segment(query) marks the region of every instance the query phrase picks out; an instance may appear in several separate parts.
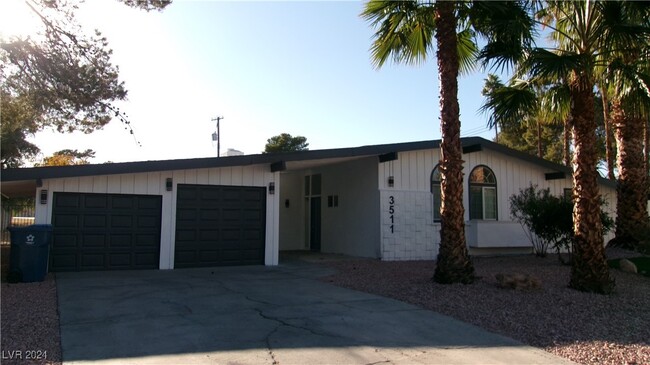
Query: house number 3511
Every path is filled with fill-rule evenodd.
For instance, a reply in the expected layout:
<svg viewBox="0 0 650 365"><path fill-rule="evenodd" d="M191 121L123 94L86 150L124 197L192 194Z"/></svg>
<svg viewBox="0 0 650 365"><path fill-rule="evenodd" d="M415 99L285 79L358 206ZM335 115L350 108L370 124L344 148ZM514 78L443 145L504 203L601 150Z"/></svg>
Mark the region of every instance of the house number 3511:
<svg viewBox="0 0 650 365"><path fill-rule="evenodd" d="M395 205L395 200L394 196L389 196L389 217L391 225L390 224L390 229L391 233L394 233L394 221Z"/></svg>

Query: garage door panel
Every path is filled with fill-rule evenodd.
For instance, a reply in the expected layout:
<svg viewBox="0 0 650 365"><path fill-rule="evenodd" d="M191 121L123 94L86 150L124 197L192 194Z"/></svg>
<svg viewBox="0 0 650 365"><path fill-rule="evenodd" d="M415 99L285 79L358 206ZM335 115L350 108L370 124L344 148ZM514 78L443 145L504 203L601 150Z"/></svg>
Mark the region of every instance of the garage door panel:
<svg viewBox="0 0 650 365"><path fill-rule="evenodd" d="M177 230L176 233L176 241L187 242L191 242L196 241L197 238L195 230Z"/></svg>
<svg viewBox="0 0 650 365"><path fill-rule="evenodd" d="M134 210L134 206L137 200L132 198L132 197L127 196L123 196L113 195L115 196L111 196L111 208L116 209Z"/></svg>
<svg viewBox="0 0 650 365"><path fill-rule="evenodd" d="M181 185L177 188L177 213L175 251L175 267L191 267L256 264L263 264L265 240L264 234L259 232L265 232L265 199L266 189L261 187L216 186L204 185ZM192 210L195 214L188 214L187 210ZM254 233L245 233L252 230Z"/></svg>
<svg viewBox="0 0 650 365"><path fill-rule="evenodd" d="M59 228L64 228L77 229L79 225L79 218L77 215L67 214L61 214L53 217L53 225Z"/></svg>
<svg viewBox="0 0 650 365"><path fill-rule="evenodd" d="M221 216L219 209L204 209L200 210L200 217L201 221L205 222L206 221L213 221L218 222Z"/></svg>
<svg viewBox="0 0 650 365"><path fill-rule="evenodd" d="M178 208L177 211L177 220L182 221L195 221L197 218L197 213L196 209L192 208L182 208L184 209Z"/></svg>
<svg viewBox="0 0 650 365"><path fill-rule="evenodd" d="M54 194L53 220L54 234L50 266L53 271L116 270L127 269L158 269L160 250L160 228L162 196L151 196L120 194L58 193ZM145 259L137 260L138 255L144 255Z"/></svg>
<svg viewBox="0 0 650 365"><path fill-rule="evenodd" d="M81 265L85 268L91 269L100 270L106 266L105 261L106 255L102 253L83 253L81 259Z"/></svg>
<svg viewBox="0 0 650 365"><path fill-rule="evenodd" d="M137 220L137 225L142 229L148 228L156 230L159 226L159 216L155 215L142 215L144 216L139 216L135 217Z"/></svg>
<svg viewBox="0 0 650 365"><path fill-rule="evenodd" d="M216 243L220 239L219 234L219 230L215 229L204 229L198 231L199 239L199 241L210 244L211 243Z"/></svg>
<svg viewBox="0 0 650 365"><path fill-rule="evenodd" d="M142 196L137 200L138 205L138 209L143 210L150 210L154 212L158 211L159 206L160 202L159 198L154 196L150 197Z"/></svg>
<svg viewBox="0 0 650 365"><path fill-rule="evenodd" d="M57 263L57 268L61 271L75 271L78 266L78 254L70 252L66 253L62 252L60 253L52 253L50 256L53 261Z"/></svg>
<svg viewBox="0 0 650 365"><path fill-rule="evenodd" d="M70 248L76 248L78 245L78 236L75 234L67 234L57 233L55 232L53 236L53 241L57 242L58 247L63 249Z"/></svg>
<svg viewBox="0 0 650 365"><path fill-rule="evenodd" d="M198 196L197 195L197 190L199 189L185 187L187 188L181 189L179 185L179 188L177 192L177 200L189 201L196 200L197 200Z"/></svg>
<svg viewBox="0 0 650 365"><path fill-rule="evenodd" d="M106 237L105 235L97 234L84 234L82 238L83 246L85 248L103 248L106 244Z"/></svg>
<svg viewBox="0 0 650 365"><path fill-rule="evenodd" d="M248 229L243 232L243 238L246 240L252 240L256 241L262 239L264 236L264 232L258 229L259 230L252 229Z"/></svg>
<svg viewBox="0 0 650 365"><path fill-rule="evenodd" d="M221 191L216 189L204 189L199 186L194 188L196 192L198 192L196 196L200 197L200 200L209 200L218 201L222 199L221 197L222 195Z"/></svg>
<svg viewBox="0 0 650 365"><path fill-rule="evenodd" d="M132 243L132 236L129 234L111 234L109 240L109 247L112 248L127 248L131 247Z"/></svg>
<svg viewBox="0 0 650 365"><path fill-rule="evenodd" d="M159 253L150 253L146 252L138 253L136 252L134 256L136 266L148 267L152 269L158 268L159 264Z"/></svg>
<svg viewBox="0 0 650 365"><path fill-rule="evenodd" d="M150 247L155 248L159 246L159 242L160 240L158 235L154 234L139 234L137 235L136 236L136 247L143 248Z"/></svg>
<svg viewBox="0 0 650 365"><path fill-rule="evenodd" d="M59 208L74 208L76 209L80 207L80 197L76 195L67 195L63 196L59 195L54 198L55 200L55 205Z"/></svg>
<svg viewBox="0 0 650 365"><path fill-rule="evenodd" d="M118 267L120 266L124 267L128 267L132 265L131 259L132 255L129 253L113 253L109 255L110 265L114 267Z"/></svg>
<svg viewBox="0 0 650 365"><path fill-rule="evenodd" d="M108 206L108 197L103 195L97 194L93 195L86 196L83 200L83 207L86 209L106 209Z"/></svg>
<svg viewBox="0 0 650 365"><path fill-rule="evenodd" d="M112 228L132 228L133 226L133 216L129 215L115 215L111 217L110 226Z"/></svg>
<svg viewBox="0 0 650 365"><path fill-rule="evenodd" d="M242 240L242 234L240 230L239 229L235 230L225 230L225 228L222 232L222 239L223 243L228 246L223 246L226 247L231 248L231 245L234 241L235 245L238 243Z"/></svg>
<svg viewBox="0 0 650 365"><path fill-rule="evenodd" d="M88 214L88 215L83 216L83 222L82 224L83 228L100 228L105 229L107 226L107 217L104 215L92 215Z"/></svg>
<svg viewBox="0 0 650 365"><path fill-rule="evenodd" d="M175 267L179 268L186 267L192 267L191 265L195 263L197 260L196 252L188 250L177 250L175 253Z"/></svg>

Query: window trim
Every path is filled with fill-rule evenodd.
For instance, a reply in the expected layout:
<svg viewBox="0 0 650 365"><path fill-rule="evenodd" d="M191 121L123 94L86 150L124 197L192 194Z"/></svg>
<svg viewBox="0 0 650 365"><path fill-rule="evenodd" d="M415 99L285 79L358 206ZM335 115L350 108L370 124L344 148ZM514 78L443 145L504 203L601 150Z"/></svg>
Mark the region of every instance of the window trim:
<svg viewBox="0 0 650 365"><path fill-rule="evenodd" d="M441 205L441 201L439 202L438 207L437 218L436 215L436 202L434 190L434 183L438 187L439 193L440 198L441 196L441 180L434 180L434 174L437 169L439 174L440 162L433 167L430 177L430 190L432 197L432 214L434 223L441 223L441 215L440 211Z"/></svg>
<svg viewBox="0 0 650 365"><path fill-rule="evenodd" d="M469 175L468 182L468 186L469 216L470 220L474 220L495 221L499 221L498 196L498 183L496 175L492 169L486 165L480 164L474 167L471 171ZM486 197L484 193L485 188L493 188L494 190L495 202L494 200L495 208L495 218L486 219L485 216L486 216L485 212L486 206L485 201ZM472 187L481 187L481 218L472 218ZM495 183L472 182L472 176L477 169L484 168L490 172L494 179Z"/></svg>

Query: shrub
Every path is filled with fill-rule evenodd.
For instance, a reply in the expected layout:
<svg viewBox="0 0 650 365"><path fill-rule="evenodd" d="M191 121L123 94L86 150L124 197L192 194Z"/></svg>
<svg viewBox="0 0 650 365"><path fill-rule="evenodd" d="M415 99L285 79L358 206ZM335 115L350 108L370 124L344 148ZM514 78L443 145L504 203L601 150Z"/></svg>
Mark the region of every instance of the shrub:
<svg viewBox="0 0 650 365"><path fill-rule="evenodd" d="M536 185L531 184L528 188L520 190L519 194L512 195L510 199L511 213L512 218L522 224L532 244L534 253L538 256L542 257L546 256L549 247L553 247L557 251L560 261L564 263L560 252L565 251L572 254L573 228L572 214L573 206L572 201L566 198L552 195L549 188L538 190ZM613 221L601 208L601 219L603 226L603 235L613 227ZM601 200L601 206L606 203Z"/></svg>

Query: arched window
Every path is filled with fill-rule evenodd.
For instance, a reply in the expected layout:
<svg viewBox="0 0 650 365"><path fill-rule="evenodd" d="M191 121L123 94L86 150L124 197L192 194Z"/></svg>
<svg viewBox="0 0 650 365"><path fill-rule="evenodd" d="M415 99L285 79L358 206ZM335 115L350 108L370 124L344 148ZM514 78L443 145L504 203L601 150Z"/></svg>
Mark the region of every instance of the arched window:
<svg viewBox="0 0 650 365"><path fill-rule="evenodd" d="M496 178L492 170L486 166L480 165L472 170L469 180L469 193L470 219L483 220L497 220L497 192L496 194L497 183Z"/></svg>
<svg viewBox="0 0 650 365"><path fill-rule="evenodd" d="M439 167L440 165L436 165L431 174L431 192L433 196L433 214L434 222L440 222L441 218L440 212L441 204L441 176Z"/></svg>

